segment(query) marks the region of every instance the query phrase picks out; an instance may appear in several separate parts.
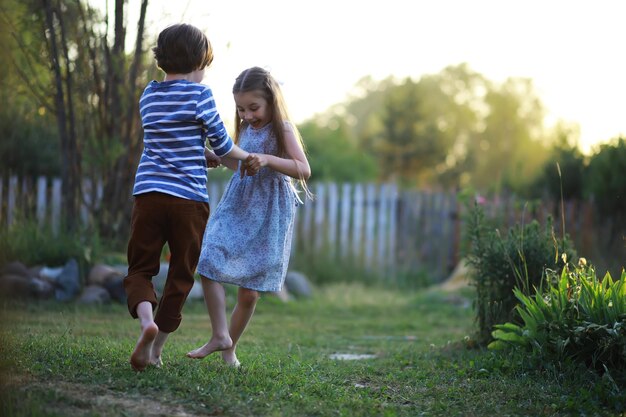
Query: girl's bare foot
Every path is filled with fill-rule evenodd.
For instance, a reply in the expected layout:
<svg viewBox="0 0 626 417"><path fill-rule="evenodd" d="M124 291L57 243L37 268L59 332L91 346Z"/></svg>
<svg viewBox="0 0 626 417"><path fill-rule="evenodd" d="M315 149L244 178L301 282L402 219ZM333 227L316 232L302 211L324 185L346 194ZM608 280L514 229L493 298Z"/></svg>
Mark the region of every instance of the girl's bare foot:
<svg viewBox="0 0 626 417"><path fill-rule="evenodd" d="M232 348L232 341L230 337L218 338L212 337L210 341L201 347L187 353L186 356L190 358L197 359L201 359L209 355L214 352L218 351L222 351Z"/></svg>
<svg viewBox="0 0 626 417"><path fill-rule="evenodd" d="M230 366L235 368L239 368L241 364L240 364L234 351L230 350L226 350L222 352L222 358L225 363Z"/></svg>
<svg viewBox="0 0 626 417"><path fill-rule="evenodd" d="M136 371L143 371L150 362L152 345L158 332L158 326L153 322L142 329L142 332L138 340L130 359L131 367Z"/></svg>

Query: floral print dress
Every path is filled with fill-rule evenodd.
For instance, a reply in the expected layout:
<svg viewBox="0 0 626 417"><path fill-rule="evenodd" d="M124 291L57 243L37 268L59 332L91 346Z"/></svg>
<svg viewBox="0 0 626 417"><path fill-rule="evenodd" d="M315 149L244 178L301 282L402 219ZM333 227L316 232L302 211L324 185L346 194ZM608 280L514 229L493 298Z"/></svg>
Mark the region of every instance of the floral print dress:
<svg viewBox="0 0 626 417"><path fill-rule="evenodd" d="M226 187L223 195L214 212L210 216L204 235L201 253L197 270L200 275L218 282L231 284L258 291L280 291L284 282L289 261L294 223L295 212L299 199L291 182L291 178L264 166L256 175L240 178L238 170L234 173ZM253 153L277 154L277 143L270 124L256 130L249 125L241 134L239 146L246 151Z"/></svg>

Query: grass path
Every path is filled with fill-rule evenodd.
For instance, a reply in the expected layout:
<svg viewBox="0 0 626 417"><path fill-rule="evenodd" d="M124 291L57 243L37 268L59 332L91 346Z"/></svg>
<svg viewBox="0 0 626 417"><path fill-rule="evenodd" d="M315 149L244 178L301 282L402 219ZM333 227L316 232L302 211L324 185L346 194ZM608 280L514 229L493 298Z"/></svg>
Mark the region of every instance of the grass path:
<svg viewBox="0 0 626 417"><path fill-rule="evenodd" d="M0 369L2 373L0 415L9 416L405 416L575 415L582 410L588 415L611 415L588 390L591 379L552 372L521 371L507 359L488 351L464 349L462 339L473 332L473 312L463 295L426 291L417 293L370 289L355 285L335 285L318 290L314 299L283 303L272 297L263 298L237 353L243 365L239 370L224 366L217 354L198 362L184 357L186 352L206 342L211 327L201 301L187 303L181 328L171 336L163 355L164 367L135 374L127 361L138 333L138 325L121 305L94 307L47 303L33 305L4 301L1 310L3 326L0 333ZM331 354L373 355L369 360L332 360Z"/></svg>

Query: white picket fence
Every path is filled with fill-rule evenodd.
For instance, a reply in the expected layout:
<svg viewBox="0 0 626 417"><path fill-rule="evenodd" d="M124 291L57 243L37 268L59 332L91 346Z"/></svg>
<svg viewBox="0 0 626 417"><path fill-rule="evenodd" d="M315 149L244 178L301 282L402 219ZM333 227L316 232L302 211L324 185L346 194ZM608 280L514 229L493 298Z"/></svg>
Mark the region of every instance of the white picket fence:
<svg viewBox="0 0 626 417"><path fill-rule="evenodd" d="M61 217L62 195L62 183L60 178L51 178L40 176L35 180L24 178L20 179L14 175L5 180L0 178L0 227L7 227L14 223L16 216L20 215L30 219L35 219L40 226L50 225L54 231L58 231ZM82 186L85 193L85 201L81 208L80 218L85 224L89 218L89 208L90 204L89 197L91 195L92 185L91 181L85 180ZM95 200L101 201L103 193L101 185L97 185Z"/></svg>
<svg viewBox="0 0 626 417"><path fill-rule="evenodd" d="M313 201L307 200L297 211L293 243L292 257L314 263L322 259L340 263L349 263L371 273L391 279L402 274L417 274L422 271L434 280L444 279L454 269L460 258L459 250L463 225L462 207L455 193L400 189L396 184L351 183L339 184L330 182L309 184L315 197ZM32 180L11 177L0 180L0 227L7 227L14 222L17 214L37 221L40 226L49 225L58 230L61 207L61 180L42 177ZM594 224L591 206L583 203L568 203L565 210L569 233L585 251L595 244L589 237ZM523 213L518 202L511 198L494 198L489 203L490 215L499 214L510 225L520 221L523 216L529 222L528 213ZM210 182L207 188L213 209L221 197L225 182ZM541 221L554 211L554 203L544 202L533 216ZM81 220L86 223L90 220L89 201L81 208ZM93 194L97 202L102 200L102 186L96 186ZM85 182L82 189L92 191L92 184ZM559 221L554 225L559 228Z"/></svg>

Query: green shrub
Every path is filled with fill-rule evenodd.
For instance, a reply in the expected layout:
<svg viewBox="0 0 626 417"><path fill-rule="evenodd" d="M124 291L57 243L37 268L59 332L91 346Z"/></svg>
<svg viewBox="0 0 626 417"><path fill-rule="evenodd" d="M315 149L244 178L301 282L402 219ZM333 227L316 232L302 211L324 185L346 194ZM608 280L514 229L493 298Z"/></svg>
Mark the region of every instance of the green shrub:
<svg viewBox="0 0 626 417"><path fill-rule="evenodd" d="M517 300L513 292L513 288L519 288L523 294L532 294L540 284L547 268L558 269L562 262L558 254L565 253L571 260L575 255L568 238L559 239L553 234L552 219L548 218L544 229L535 219L528 224L511 227L506 235L502 236L490 221L486 219L483 209L476 203L467 216L465 243L466 258L472 270L470 278L476 289L475 307L478 325L477 342L486 344L493 339L491 334L494 325L517 320L515 309Z"/></svg>
<svg viewBox="0 0 626 417"><path fill-rule="evenodd" d="M590 160L587 174L585 177L585 187L587 194L593 197L596 206L601 216L612 216L626 222L626 198L624 198L626 191L626 177L624 173L626 170L626 137L615 138L610 144L602 144Z"/></svg>
<svg viewBox="0 0 626 417"><path fill-rule="evenodd" d="M82 229L72 232L67 231L64 227L59 227L59 231L55 232L50 226L39 226L35 220L18 219L8 228L0 228L0 267L12 261L18 261L28 266L41 265L46 265L51 267L64 265L69 259L74 258L78 262L81 272L85 273L89 264L98 259L102 251L99 237L97 233Z"/></svg>
<svg viewBox="0 0 626 417"><path fill-rule="evenodd" d="M520 303L516 308L524 324L507 323L495 326L493 334L494 341L488 346L493 349L499 349L511 346L519 346L530 350L537 359L550 363L562 363L568 361L583 363L592 369L621 370L626 366L626 273L623 269L619 280L614 281L608 272L602 280L598 279L594 268L581 259L578 267L571 269L566 265L559 276L556 271L548 271L545 282L546 288L529 297L517 288L513 291Z"/></svg>

